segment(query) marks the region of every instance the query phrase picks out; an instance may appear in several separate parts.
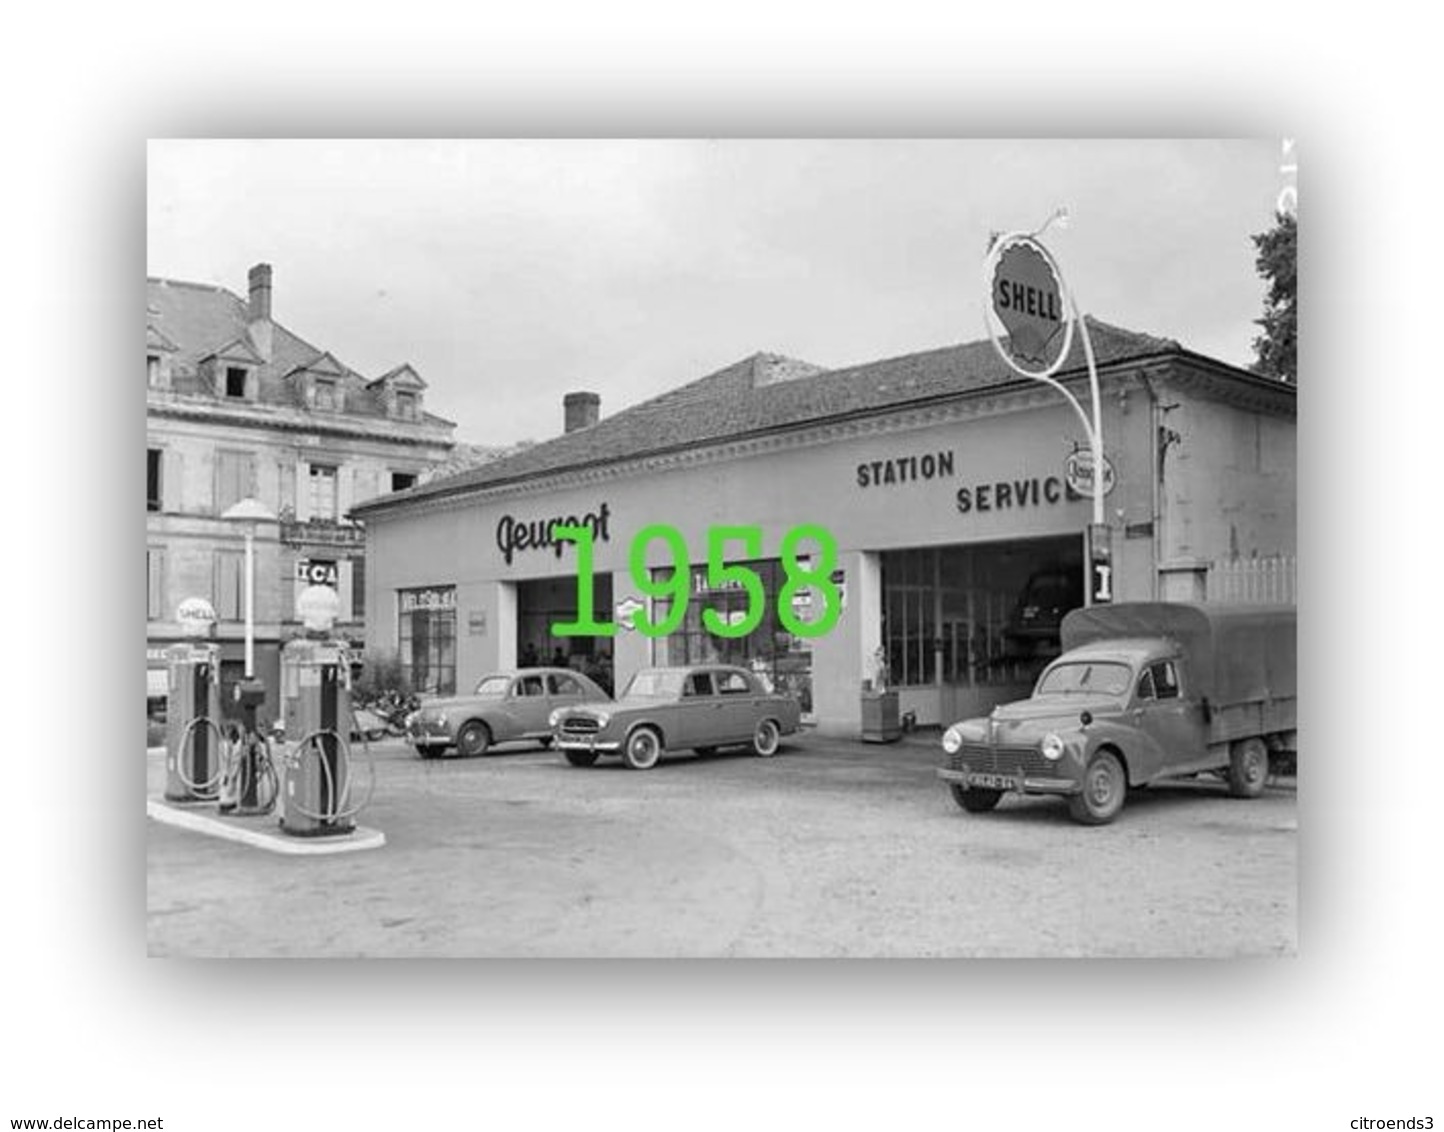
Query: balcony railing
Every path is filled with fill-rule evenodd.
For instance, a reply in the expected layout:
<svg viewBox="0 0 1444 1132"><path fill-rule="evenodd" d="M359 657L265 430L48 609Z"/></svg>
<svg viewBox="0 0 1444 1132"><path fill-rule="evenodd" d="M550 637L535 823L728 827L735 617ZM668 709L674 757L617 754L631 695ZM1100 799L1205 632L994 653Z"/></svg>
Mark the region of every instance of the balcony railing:
<svg viewBox="0 0 1444 1132"><path fill-rule="evenodd" d="M305 521L283 518L280 523L280 539L283 544L291 546L322 546L349 549L363 549L365 544L365 532L362 526L339 523L333 520L314 519Z"/></svg>

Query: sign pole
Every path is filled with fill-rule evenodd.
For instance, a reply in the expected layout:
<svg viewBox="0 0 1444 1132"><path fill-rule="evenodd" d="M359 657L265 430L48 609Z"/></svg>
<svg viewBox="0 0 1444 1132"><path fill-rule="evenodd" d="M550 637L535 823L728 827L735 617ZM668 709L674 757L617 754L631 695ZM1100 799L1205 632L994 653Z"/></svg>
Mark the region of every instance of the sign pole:
<svg viewBox="0 0 1444 1132"><path fill-rule="evenodd" d="M996 352L1011 369L1025 377L1048 384L1062 395L1078 416L1088 440L1093 469L1092 520L1085 539L1089 561L1088 604L1112 602L1111 534L1105 518L1105 458L1101 413L1101 396L1096 361L1086 320L1054 257L1036 238L1056 221L1066 223L1067 211L1060 209L1040 229L1031 233L1016 231L994 237L983 262L984 321ZM1075 325L1081 337L1089 379L1091 417L1075 395L1054 377L1069 356ZM1058 329L1065 335L1056 356L1050 364L1045 354ZM1009 349L1003 349L993 322L994 313L1009 332ZM1002 261L1011 255L1018 262L1005 274ZM1037 371L1020 364L1019 357L1043 365ZM1053 298L1057 297L1061 312L1054 308ZM1062 324L1050 331L1050 324Z"/></svg>

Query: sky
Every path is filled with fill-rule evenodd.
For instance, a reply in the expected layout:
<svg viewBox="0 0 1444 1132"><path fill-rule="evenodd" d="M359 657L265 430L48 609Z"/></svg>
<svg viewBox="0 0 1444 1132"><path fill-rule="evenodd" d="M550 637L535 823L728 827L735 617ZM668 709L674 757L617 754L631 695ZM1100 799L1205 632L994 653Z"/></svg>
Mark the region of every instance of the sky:
<svg viewBox="0 0 1444 1132"><path fill-rule="evenodd" d="M547 439L562 430L562 396L573 389L598 392L604 416L761 351L776 352L832 368L983 338L981 263L991 231L1036 230L1061 206L1069 222L1045 235L1084 311L1126 328L1177 339L1189 348L1237 365L1249 364L1264 296L1251 236L1267 229L1288 178L1278 140L813 140L151 141L147 161L147 271L150 276L218 284L244 297L251 264L273 264L273 316L294 332L369 378L409 361L428 383L426 408L457 423L457 440L485 445Z"/></svg>

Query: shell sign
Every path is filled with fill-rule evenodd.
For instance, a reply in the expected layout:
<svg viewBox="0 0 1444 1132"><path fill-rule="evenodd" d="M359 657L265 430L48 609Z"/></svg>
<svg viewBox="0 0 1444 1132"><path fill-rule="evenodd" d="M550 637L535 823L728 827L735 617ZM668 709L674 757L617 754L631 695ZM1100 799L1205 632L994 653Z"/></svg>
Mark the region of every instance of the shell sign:
<svg viewBox="0 0 1444 1132"><path fill-rule="evenodd" d="M1049 357L1067 324L1060 282L1048 258L1030 240L1018 240L1009 244L998 257L991 286L992 307L1008 334L1007 351L1019 361L1050 368L1057 356Z"/></svg>

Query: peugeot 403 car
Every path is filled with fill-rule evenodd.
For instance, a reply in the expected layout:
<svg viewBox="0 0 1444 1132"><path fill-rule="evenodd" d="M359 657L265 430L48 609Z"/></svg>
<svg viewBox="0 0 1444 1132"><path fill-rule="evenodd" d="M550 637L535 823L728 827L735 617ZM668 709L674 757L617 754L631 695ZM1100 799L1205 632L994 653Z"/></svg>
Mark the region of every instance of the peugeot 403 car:
<svg viewBox="0 0 1444 1132"><path fill-rule="evenodd" d="M754 674L743 668L721 665L687 666L638 670L616 703L599 702L555 709L550 718L556 745L573 766L591 766L602 756L619 755L629 767L640 770L653 767L665 753L689 749L706 755L722 747L748 745L760 757L775 755L782 737L796 732L800 724L800 705L794 697L771 692Z"/></svg>
<svg viewBox="0 0 1444 1132"><path fill-rule="evenodd" d="M553 740L548 720L553 711L585 702L606 701L607 697L600 687L581 673L562 668L525 668L483 675L470 695L425 700L408 719L408 739L422 758L438 756L453 748L462 756L482 755L497 744L520 740L536 741L547 747Z"/></svg>

